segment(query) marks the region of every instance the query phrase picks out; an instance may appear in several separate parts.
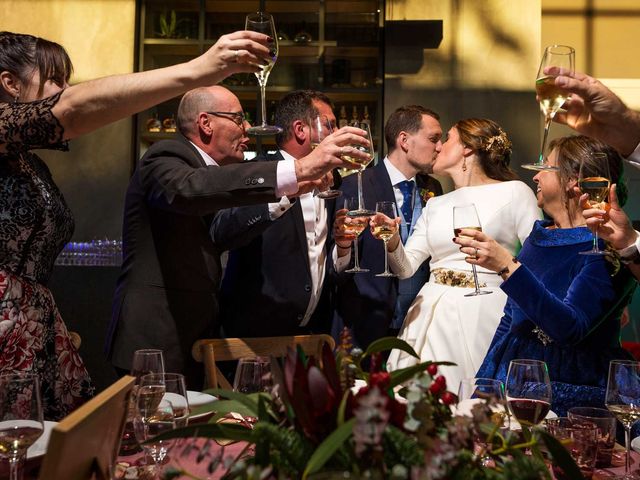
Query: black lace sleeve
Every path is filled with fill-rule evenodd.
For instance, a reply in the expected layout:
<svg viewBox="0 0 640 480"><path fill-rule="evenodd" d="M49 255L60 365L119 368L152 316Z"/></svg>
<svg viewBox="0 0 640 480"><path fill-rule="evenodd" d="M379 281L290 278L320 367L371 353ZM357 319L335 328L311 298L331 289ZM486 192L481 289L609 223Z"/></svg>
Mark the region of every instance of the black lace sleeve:
<svg viewBox="0 0 640 480"><path fill-rule="evenodd" d="M21 103L0 103L0 145L4 145L8 153L16 153L41 148L63 150L68 150L67 142L63 141L64 129L58 120L52 113L53 106L59 101L62 91L45 99L33 102Z"/></svg>

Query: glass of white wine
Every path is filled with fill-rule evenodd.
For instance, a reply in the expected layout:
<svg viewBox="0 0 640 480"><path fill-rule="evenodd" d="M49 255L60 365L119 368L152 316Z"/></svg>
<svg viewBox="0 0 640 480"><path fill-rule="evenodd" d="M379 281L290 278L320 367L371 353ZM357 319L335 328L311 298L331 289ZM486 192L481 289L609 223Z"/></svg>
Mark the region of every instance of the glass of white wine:
<svg viewBox="0 0 640 480"><path fill-rule="evenodd" d="M342 167L338 169L339 173L342 178L355 172L357 173L358 199L358 208L347 213L348 216L352 217L373 216L375 212L365 208L364 203L362 184L362 173L374 157L374 150L372 137L369 124L362 122L356 126L366 131L366 137L369 142L369 148L359 144L351 146L361 151L368 154L368 158L365 160L355 157L343 155L342 159L348 162L348 166Z"/></svg>
<svg viewBox="0 0 640 480"><path fill-rule="evenodd" d="M311 132L311 147L313 151L325 138L333 133L333 127L327 115L317 115L312 119ZM331 188L326 190L316 192L315 195L320 198L327 199L336 198L342 195L342 191Z"/></svg>
<svg viewBox="0 0 640 480"><path fill-rule="evenodd" d="M590 157L583 157L581 160L578 183L581 192L589 194L588 202L591 207L605 210L607 206L611 180L610 182L609 160L606 154L602 152L593 152ZM593 245L591 250L578 253L582 255L608 255L609 253L600 249L598 242L598 230L597 227L594 231Z"/></svg>
<svg viewBox="0 0 640 480"><path fill-rule="evenodd" d="M631 428L636 421L640 419L640 362L629 360L613 360L610 362L605 403L607 407L624 426L625 432L626 460L625 463L625 474L624 478L633 479L639 478L630 472L630 466L631 462L630 457Z"/></svg>
<svg viewBox="0 0 640 480"><path fill-rule="evenodd" d="M9 480L18 480L22 478L21 464L23 465L27 450L42 434L44 429L43 412L41 403L39 379L36 375L19 373L0 375L0 457L8 460L10 469Z"/></svg>
<svg viewBox="0 0 640 480"><path fill-rule="evenodd" d="M278 43L278 36L276 32L275 25L272 15L264 12L257 12L252 14L247 15L245 23L245 30L254 31L268 35L274 40L271 46L270 56L267 65L257 65L262 69L255 73L260 87L261 111L261 125L252 127L246 130L248 134L260 136L274 135L282 132L282 128L277 126L267 125L266 100L265 90L269 75L278 57L279 50Z"/></svg>
<svg viewBox="0 0 640 480"><path fill-rule="evenodd" d="M481 223L474 203L466 205L456 206L453 207L453 216L454 236L457 237L462 236L460 233L462 229L471 229L479 231L482 231ZM484 290L480 290L479 285L476 267L475 264L471 264L475 288L474 291L464 295L465 296L476 296L480 295L491 294L491 291Z"/></svg>
<svg viewBox="0 0 640 480"><path fill-rule="evenodd" d="M152 458L154 463L154 471L159 474L160 466L175 443L174 439L166 440L160 440L152 441L158 436L176 428L173 406L170 401L162 399L163 393L151 388L149 396L146 394L149 387L141 387L136 402L136 411L133 423L136 438L143 448L146 454Z"/></svg>
<svg viewBox="0 0 640 480"><path fill-rule="evenodd" d="M534 163L521 165L523 168L534 170L557 170L557 167L548 165L544 162L547 139L551 122L557 112L569 96L568 92L555 85L555 76L543 73L547 67L560 67L566 72L574 73L575 57L575 51L572 47L563 45L551 45L546 48L541 61L535 83L536 93L539 100L541 110L545 119L543 138L538 160Z"/></svg>
<svg viewBox="0 0 640 480"><path fill-rule="evenodd" d="M398 224L394 222L395 223L383 222L385 223L380 223L375 226L372 233L374 237L380 239L384 242L385 262L385 267L384 272L375 275L378 277L396 277L397 275L389 271L388 264L388 258L387 243L398 230ZM394 220L398 217L395 202L389 201L381 201L376 203L376 212L384 215L390 219Z"/></svg>
<svg viewBox="0 0 640 480"><path fill-rule="evenodd" d="M356 196L357 197L347 197L344 201L344 207L347 211L347 215L349 218L349 224L344 223L343 228L351 234L355 235L353 240L354 258L354 267L345 271L347 273L364 273L369 272L369 269L361 268L359 261L359 254L358 239L369 224L369 217L365 215L357 216L352 216L348 214L353 211L357 211L362 204L360 198Z"/></svg>
<svg viewBox="0 0 640 480"><path fill-rule="evenodd" d="M147 395L155 400L160 393L160 399L168 400L172 403L176 427L180 428L187 426L190 411L185 379L184 375L176 373L155 373L145 375L140 379L139 388Z"/></svg>

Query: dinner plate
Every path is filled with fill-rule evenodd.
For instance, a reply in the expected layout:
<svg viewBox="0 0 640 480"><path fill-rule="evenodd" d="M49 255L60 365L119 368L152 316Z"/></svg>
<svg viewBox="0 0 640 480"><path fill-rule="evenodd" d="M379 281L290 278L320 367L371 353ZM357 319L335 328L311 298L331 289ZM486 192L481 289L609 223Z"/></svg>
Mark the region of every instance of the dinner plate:
<svg viewBox="0 0 640 480"><path fill-rule="evenodd" d="M639 452L640 454L640 437L637 437L631 440L631 448L637 452Z"/></svg>
<svg viewBox="0 0 640 480"><path fill-rule="evenodd" d="M48 421L44 421L44 428L43 433L38 439L27 451L27 458L34 458L45 454L46 452L51 432L54 426L58 424L58 422Z"/></svg>
<svg viewBox="0 0 640 480"><path fill-rule="evenodd" d="M208 404L217 400L217 397L211 395L206 393L195 391L187 391L187 395L190 408L192 409ZM212 412L202 412L204 413L193 414L189 416L189 420L195 420L206 417L212 414Z"/></svg>

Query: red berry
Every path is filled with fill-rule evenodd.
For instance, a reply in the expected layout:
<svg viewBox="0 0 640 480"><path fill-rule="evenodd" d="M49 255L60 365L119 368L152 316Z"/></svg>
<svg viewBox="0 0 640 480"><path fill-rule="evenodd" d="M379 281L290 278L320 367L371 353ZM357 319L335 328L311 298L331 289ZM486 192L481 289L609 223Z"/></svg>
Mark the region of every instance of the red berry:
<svg viewBox="0 0 640 480"><path fill-rule="evenodd" d="M432 376L436 375L438 368L436 364L431 364L427 366L427 372Z"/></svg>
<svg viewBox="0 0 640 480"><path fill-rule="evenodd" d="M442 394L441 398L442 402L446 405L450 405L456 402L456 397L452 392L446 391Z"/></svg>
<svg viewBox="0 0 640 480"><path fill-rule="evenodd" d="M437 382L433 382L429 387L429 389L430 393L434 395L438 395L440 391L442 391L444 388L441 384Z"/></svg>
<svg viewBox="0 0 640 480"><path fill-rule="evenodd" d="M435 378L435 382L441 385L442 389L446 387L446 378L443 376L441 375Z"/></svg>

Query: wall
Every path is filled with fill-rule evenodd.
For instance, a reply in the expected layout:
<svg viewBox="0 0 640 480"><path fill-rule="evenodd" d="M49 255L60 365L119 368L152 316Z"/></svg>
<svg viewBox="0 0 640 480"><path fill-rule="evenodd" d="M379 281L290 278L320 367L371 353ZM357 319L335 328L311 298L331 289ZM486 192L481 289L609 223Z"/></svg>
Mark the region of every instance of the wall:
<svg viewBox="0 0 640 480"><path fill-rule="evenodd" d="M37 35L62 44L68 51L75 67L72 83L112 74L133 72L134 61L135 15L135 0L0 0L0 29ZM41 152L76 217L75 240L86 240L105 236L116 238L121 236L121 223L125 192L133 160L132 145L132 119L126 119L71 142L71 152Z"/></svg>

